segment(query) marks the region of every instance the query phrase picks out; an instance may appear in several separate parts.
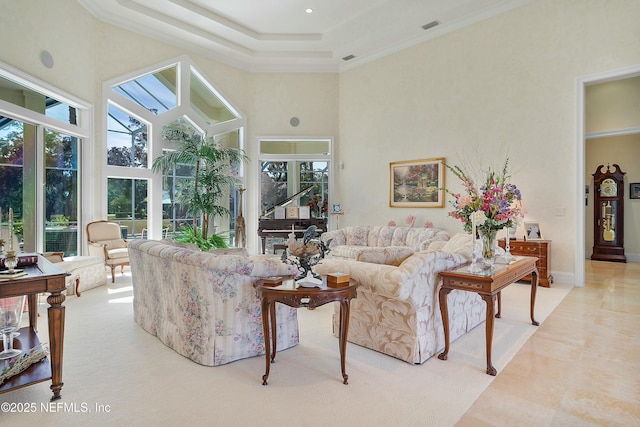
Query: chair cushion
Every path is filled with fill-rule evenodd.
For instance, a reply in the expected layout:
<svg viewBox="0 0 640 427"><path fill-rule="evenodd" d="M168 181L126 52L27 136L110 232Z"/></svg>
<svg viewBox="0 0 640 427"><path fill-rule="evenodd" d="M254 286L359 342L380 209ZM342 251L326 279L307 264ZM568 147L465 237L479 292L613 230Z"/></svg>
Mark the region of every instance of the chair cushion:
<svg viewBox="0 0 640 427"><path fill-rule="evenodd" d="M125 246L124 248L117 248L109 250L108 251L109 258L113 260L119 260L128 259L129 255L128 250Z"/></svg>
<svg viewBox="0 0 640 427"><path fill-rule="evenodd" d="M113 250L111 249L126 248L127 246L127 242L123 239L115 239L111 240L106 240L99 242L106 245L106 249L109 251Z"/></svg>
<svg viewBox="0 0 640 427"><path fill-rule="evenodd" d="M87 230L89 234L91 241L97 242L104 241L121 237L121 229L119 224L110 222L97 222L88 224Z"/></svg>

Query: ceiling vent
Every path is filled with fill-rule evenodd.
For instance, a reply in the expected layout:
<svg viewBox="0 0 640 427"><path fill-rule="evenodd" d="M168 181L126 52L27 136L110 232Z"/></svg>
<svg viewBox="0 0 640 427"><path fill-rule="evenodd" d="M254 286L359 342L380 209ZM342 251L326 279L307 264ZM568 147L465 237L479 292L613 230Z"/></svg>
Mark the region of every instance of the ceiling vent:
<svg viewBox="0 0 640 427"><path fill-rule="evenodd" d="M349 55L342 58L344 61L348 61L355 58L355 55L351 54L353 55Z"/></svg>
<svg viewBox="0 0 640 427"><path fill-rule="evenodd" d="M427 30L436 26L440 24L439 23L438 21L433 21L431 22L426 24L421 27L425 30Z"/></svg>

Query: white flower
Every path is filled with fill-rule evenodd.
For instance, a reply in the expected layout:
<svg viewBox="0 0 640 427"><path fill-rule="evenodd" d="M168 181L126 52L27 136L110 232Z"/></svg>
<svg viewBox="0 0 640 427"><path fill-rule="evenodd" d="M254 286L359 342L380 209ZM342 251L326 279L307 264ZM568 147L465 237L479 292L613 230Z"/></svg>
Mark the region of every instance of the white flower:
<svg viewBox="0 0 640 427"><path fill-rule="evenodd" d="M480 210L472 213L472 221L475 221L475 225L478 226L484 224L484 223L487 219L487 218L484 211Z"/></svg>

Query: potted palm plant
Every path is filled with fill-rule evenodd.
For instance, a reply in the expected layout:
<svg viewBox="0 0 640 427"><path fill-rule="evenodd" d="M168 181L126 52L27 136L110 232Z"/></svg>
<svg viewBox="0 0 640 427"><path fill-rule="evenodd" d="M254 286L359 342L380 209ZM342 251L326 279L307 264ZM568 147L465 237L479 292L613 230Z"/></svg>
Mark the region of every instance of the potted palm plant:
<svg viewBox="0 0 640 427"><path fill-rule="evenodd" d="M185 183L176 194L176 201L187 206L188 210L193 216L193 224L182 234L188 242L197 244L203 250L207 250L213 247L226 247L224 240L214 233L209 234L209 223L212 218L230 215L229 209L220 203L225 191L241 182L231 174L231 167L249 160L242 149L224 147L213 138L204 136L198 132L175 128L167 128L164 133L163 137L177 145L178 149L171 151L167 151L161 156L155 159L152 165L152 170L156 172L163 172L173 167L186 165L194 167L194 179ZM198 228L197 219L200 215L202 217L201 226Z"/></svg>

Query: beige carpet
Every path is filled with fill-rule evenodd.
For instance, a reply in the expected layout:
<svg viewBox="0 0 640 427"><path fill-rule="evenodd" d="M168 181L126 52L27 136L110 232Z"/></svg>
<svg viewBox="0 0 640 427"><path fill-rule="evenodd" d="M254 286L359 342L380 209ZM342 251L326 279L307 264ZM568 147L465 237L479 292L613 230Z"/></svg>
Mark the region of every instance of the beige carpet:
<svg viewBox="0 0 640 427"><path fill-rule="evenodd" d="M204 425L229 426L453 426L494 378L485 374L485 330L483 324L452 344L448 361L442 361L433 357L422 365L410 365L397 359L351 344L347 348L347 370L350 385L342 385L337 339L331 335L330 319L332 308L329 304L313 311L299 310L300 345L280 353L271 369L268 387L260 385L265 363L261 356L218 367L200 366L174 352L137 326L132 315L130 276L116 276L116 283L85 292L80 298L67 297L62 399L49 406L50 391L48 382L0 395L0 402L12 402L14 410L25 404L35 413L15 413L0 411L0 423L13 426L52 425L84 426L88 425L141 426ZM536 329L529 321L529 284L513 284L503 292L503 317L495 322L493 363L499 373ZM569 292L571 286L554 284L551 288L539 288L536 306L536 317L541 323ZM41 306L40 330L46 333L46 303Z"/></svg>

